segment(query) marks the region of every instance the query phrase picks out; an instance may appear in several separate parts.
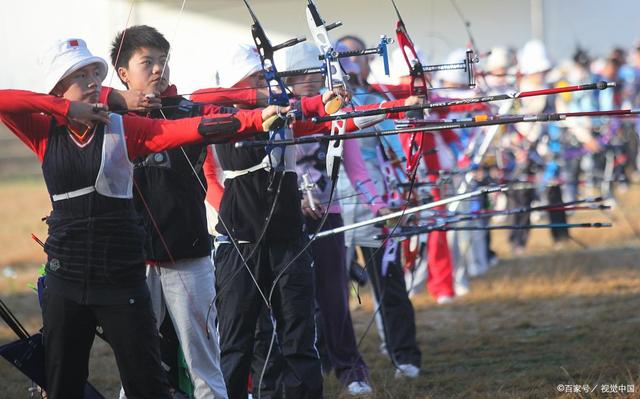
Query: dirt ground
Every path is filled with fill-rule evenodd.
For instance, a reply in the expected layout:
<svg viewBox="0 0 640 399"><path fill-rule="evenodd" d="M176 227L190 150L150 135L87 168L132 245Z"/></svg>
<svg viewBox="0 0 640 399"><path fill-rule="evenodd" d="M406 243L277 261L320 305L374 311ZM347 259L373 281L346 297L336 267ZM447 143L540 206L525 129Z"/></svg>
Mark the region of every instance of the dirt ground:
<svg viewBox="0 0 640 399"><path fill-rule="evenodd" d="M500 262L486 274L473 280L470 294L448 305L438 306L424 292L413 298L416 311L418 337L423 356L421 376L413 381L395 381L389 358L379 353L379 340L374 328L367 333L360 348L370 368L376 398L447 398L640 397L640 268L640 241L633 232L640 229L640 188L635 187L619 196L618 206L610 212L585 212L572 216L571 221L612 221L615 227L608 229L576 230L572 232L577 241L566 244L559 248L553 246L547 231L533 231L527 252L520 256L510 255L504 231L493 234L494 246L500 257ZM26 285L35 280L38 267L44 258L42 251L29 237L32 232L44 240L47 227L39 219L48 213L49 205L41 180L3 182L0 187L0 296L31 332L37 331L41 322L36 296ZM117 397L118 384L117 371L110 348L97 339L92 354L90 380L108 399ZM29 382L5 361L0 361L0 398L26 398ZM356 306L353 315L358 337L362 336L372 317L373 306L366 286L362 292L362 305ZM324 395L328 398L344 397L336 378L328 376ZM16 339L12 332L0 321L0 344ZM633 387L634 393L611 393L614 389L619 391Z"/></svg>

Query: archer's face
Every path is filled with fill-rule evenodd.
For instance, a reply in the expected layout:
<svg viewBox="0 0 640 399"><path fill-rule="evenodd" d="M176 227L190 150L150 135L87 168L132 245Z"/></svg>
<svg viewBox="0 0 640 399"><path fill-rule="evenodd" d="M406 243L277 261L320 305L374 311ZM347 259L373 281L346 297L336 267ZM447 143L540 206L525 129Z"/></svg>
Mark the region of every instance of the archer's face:
<svg viewBox="0 0 640 399"><path fill-rule="evenodd" d="M370 73L369 63L372 59L368 56L356 56L352 57L348 57L348 61L353 63L353 64L357 65L358 74L361 79L366 80L366 79ZM349 51L357 51L366 50L360 43L354 40L350 39L346 39L341 42Z"/></svg>
<svg viewBox="0 0 640 399"><path fill-rule="evenodd" d="M235 84L234 83L233 88L254 88L266 87L266 83L264 79L263 71L258 71L244 78Z"/></svg>
<svg viewBox="0 0 640 399"><path fill-rule="evenodd" d="M102 76L100 66L94 63L79 69L71 74L60 82L53 91L53 94L64 98L70 101L79 101L87 103L98 103L101 88Z"/></svg>
<svg viewBox="0 0 640 399"><path fill-rule="evenodd" d="M294 76L287 79L287 85L291 87L292 91L295 96L314 96L318 94L324 85L324 77L320 74L308 74L306 75Z"/></svg>
<svg viewBox="0 0 640 399"><path fill-rule="evenodd" d="M166 90L169 85L170 72L167 60L168 54L161 49L143 47L137 50L130 59L126 68L121 67L117 70L120 77L127 85L130 90L139 90L146 94L154 94L158 96Z"/></svg>

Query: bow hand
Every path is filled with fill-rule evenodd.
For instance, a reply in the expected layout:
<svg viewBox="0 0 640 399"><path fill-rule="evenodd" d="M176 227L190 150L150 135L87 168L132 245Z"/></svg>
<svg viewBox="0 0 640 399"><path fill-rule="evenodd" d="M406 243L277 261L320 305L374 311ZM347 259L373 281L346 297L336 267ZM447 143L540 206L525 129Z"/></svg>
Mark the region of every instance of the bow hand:
<svg viewBox="0 0 640 399"><path fill-rule="evenodd" d="M106 105L98 103L99 104L93 104L77 101L72 101L67 114L67 119L70 121L76 122L89 127L93 126L94 123L99 122L107 124L109 123L108 108Z"/></svg>
<svg viewBox="0 0 640 399"><path fill-rule="evenodd" d="M341 86L332 88L334 90L328 90L322 94L322 101L325 106L325 110L328 114L332 114L336 112L349 102L351 98L351 94L345 87Z"/></svg>

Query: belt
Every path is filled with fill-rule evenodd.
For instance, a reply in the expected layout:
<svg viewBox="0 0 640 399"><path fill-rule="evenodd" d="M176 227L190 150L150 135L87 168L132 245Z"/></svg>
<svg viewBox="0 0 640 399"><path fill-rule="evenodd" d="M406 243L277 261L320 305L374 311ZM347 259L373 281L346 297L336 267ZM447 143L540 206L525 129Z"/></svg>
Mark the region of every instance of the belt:
<svg viewBox="0 0 640 399"><path fill-rule="evenodd" d="M232 244L231 238L225 235L219 235L214 238L214 248L218 249L217 248L221 245L226 244ZM248 244L252 243L250 241L240 240L236 240L237 245L238 244Z"/></svg>
<svg viewBox="0 0 640 399"><path fill-rule="evenodd" d="M232 179L244 175L260 170L270 170L270 165L265 158L261 163L242 170L224 170L223 175L225 179Z"/></svg>
<svg viewBox="0 0 640 399"><path fill-rule="evenodd" d="M82 196L93 192L96 191L95 187L93 186L90 186L83 188L65 193L52 195L52 199L54 202L73 198Z"/></svg>

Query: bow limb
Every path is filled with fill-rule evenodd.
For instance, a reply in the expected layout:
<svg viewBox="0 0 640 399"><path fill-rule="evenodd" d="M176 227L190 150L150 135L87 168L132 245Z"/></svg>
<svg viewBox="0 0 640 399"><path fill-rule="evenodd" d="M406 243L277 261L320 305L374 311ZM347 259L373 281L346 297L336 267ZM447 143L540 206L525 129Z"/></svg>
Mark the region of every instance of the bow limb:
<svg viewBox="0 0 640 399"><path fill-rule="evenodd" d="M308 0L306 11L307 21L308 25L317 48L324 57L326 76L326 87L330 92L336 87L346 88L345 80L338 59L333 56L334 50L332 46L324 20L322 19L316 6L312 0ZM327 173L333 181L337 180L344 149L342 140L333 140L328 143L326 158L326 165ZM336 97L325 105L325 111L329 114L345 114L340 109L344 105L340 97ZM344 135L346 131L346 122L336 120L332 122L330 135L335 136Z"/></svg>
<svg viewBox="0 0 640 399"><path fill-rule="evenodd" d="M420 61L414 44L409 35L404 22L394 0L390 0L398 18L396 25L396 37L404 59L409 69L410 83L409 93L411 96L416 95L422 95L428 102L429 96L427 85L427 78ZM416 169L422 155L423 139L421 131L411 134L408 157L407 158L407 171L410 173ZM424 114L421 110L415 119L424 119Z"/></svg>

